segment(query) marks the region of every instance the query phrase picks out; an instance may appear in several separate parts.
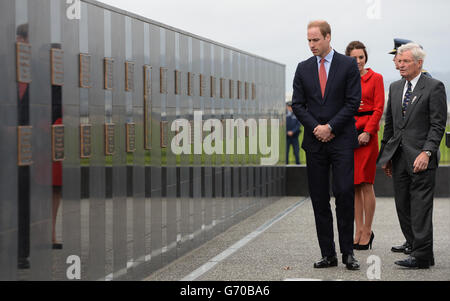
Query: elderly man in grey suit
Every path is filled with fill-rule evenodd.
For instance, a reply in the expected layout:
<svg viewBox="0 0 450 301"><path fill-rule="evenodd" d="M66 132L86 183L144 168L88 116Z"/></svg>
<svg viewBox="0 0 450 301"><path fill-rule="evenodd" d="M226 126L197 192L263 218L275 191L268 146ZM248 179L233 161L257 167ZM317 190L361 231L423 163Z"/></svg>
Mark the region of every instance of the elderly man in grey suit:
<svg viewBox="0 0 450 301"><path fill-rule="evenodd" d="M399 69L402 79L391 84L386 112L384 135L378 162L382 167L387 175L393 178L396 207L401 229L408 242L412 245L412 252L408 258L404 260L396 261L395 264L409 268L428 268L434 264L432 213L436 170L439 162L439 146L445 130L447 115L447 107L445 87L441 81L426 76L421 73L425 54L418 44L410 43L399 47L398 52Z"/></svg>

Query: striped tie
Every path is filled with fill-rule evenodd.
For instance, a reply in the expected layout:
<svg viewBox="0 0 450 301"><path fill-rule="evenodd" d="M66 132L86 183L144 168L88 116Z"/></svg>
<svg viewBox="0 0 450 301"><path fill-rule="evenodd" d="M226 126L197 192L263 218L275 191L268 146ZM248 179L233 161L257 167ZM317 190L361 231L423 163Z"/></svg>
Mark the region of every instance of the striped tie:
<svg viewBox="0 0 450 301"><path fill-rule="evenodd" d="M407 90L406 92L403 100L402 111L403 118L404 118L406 114L406 110L411 101L412 91L412 84L409 80L408 83Z"/></svg>

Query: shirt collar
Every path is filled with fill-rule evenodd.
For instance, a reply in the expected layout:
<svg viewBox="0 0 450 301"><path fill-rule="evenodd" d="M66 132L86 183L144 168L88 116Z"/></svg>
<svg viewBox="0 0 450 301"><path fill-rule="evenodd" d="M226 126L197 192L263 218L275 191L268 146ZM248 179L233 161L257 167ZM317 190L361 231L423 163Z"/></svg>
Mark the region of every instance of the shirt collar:
<svg viewBox="0 0 450 301"><path fill-rule="evenodd" d="M325 57L325 61L329 63L331 63L335 52L334 49L331 49L331 50L327 56ZM318 64L320 64L320 62L322 58L320 56L316 56Z"/></svg>
<svg viewBox="0 0 450 301"><path fill-rule="evenodd" d="M411 80L412 88L413 90L419 80L422 73L419 73L415 78ZM407 87L408 81L406 80L405 86Z"/></svg>

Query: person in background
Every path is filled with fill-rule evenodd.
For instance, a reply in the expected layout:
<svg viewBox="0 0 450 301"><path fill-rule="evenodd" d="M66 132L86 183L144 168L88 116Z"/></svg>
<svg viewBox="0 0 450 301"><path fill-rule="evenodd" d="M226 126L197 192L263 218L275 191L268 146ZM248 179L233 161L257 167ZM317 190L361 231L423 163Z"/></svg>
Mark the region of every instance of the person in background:
<svg viewBox="0 0 450 301"><path fill-rule="evenodd" d="M298 138L301 132L301 125L293 113L292 108L292 102L288 102L286 105L287 109L286 118L286 164L289 164L289 155L290 147L292 144L296 164L299 165L301 164L299 156L299 142Z"/></svg>
<svg viewBox="0 0 450 301"><path fill-rule="evenodd" d="M359 41L353 41L346 47L346 55L356 58L361 78L362 97L359 109L355 116L358 135L359 148L355 149L354 154L355 215L355 224L354 249L361 250L366 250L370 247L371 249L374 238L374 233L372 227L376 204L375 194L373 186L376 172L376 163L379 148L378 139L379 124L383 113L385 98L383 77L369 68L365 69L368 59L368 55L365 45Z"/></svg>

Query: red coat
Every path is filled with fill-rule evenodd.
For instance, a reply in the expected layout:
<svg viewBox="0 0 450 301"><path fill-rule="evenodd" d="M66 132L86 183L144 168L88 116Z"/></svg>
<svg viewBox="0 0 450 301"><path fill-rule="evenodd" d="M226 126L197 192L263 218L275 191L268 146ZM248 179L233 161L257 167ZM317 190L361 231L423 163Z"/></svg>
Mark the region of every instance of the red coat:
<svg viewBox="0 0 450 301"><path fill-rule="evenodd" d="M385 95L383 79L382 75L375 72L369 68L367 73L361 77L362 97L361 104L358 112L364 112L373 111L373 115L359 116L355 116L357 130L363 130L371 134L371 138L368 144L355 149L354 164L355 162L354 177L354 184L368 183L373 184L374 182L376 171L376 160L378 156L379 149L378 140L379 123L383 113L385 101Z"/></svg>

